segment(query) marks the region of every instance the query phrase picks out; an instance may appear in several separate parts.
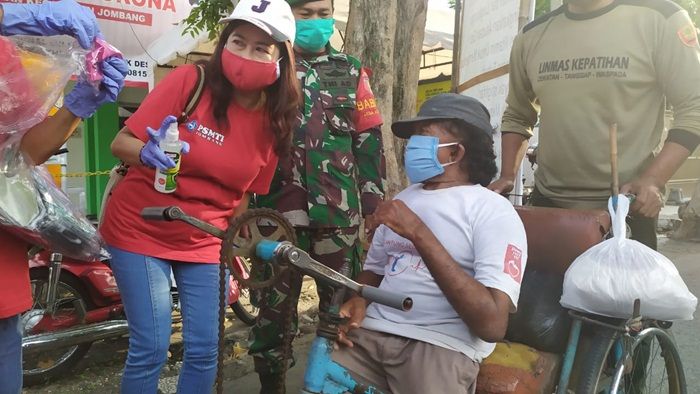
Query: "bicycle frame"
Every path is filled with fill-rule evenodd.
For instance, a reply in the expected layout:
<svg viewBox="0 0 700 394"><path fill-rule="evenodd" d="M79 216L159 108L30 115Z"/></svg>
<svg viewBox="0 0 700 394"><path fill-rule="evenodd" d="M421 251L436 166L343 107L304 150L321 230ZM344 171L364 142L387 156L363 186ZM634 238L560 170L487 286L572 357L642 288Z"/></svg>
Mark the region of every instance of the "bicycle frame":
<svg viewBox="0 0 700 394"><path fill-rule="evenodd" d="M644 328L646 319L640 315L640 300L636 299L634 305L634 310L631 318L618 325L611 324L592 318L571 310L569 314L573 319L568 345L565 353L556 394L567 394L574 361L576 354L583 324L586 323L610 329L618 332L614 339L611 350L614 362L614 373L610 387L606 392L617 394L623 378L628 367L628 363L639 345L650 338L655 337L670 348L675 349L674 341L666 330L655 327ZM684 381L682 362L676 350L670 355L674 358L674 363L678 369L676 373L680 373L680 380Z"/></svg>
<svg viewBox="0 0 700 394"><path fill-rule="evenodd" d="M334 345L338 337L338 327L342 320L339 311L344 298L345 288L356 292L368 300L401 310L409 310L412 306L412 299L401 294L392 293L370 286L362 285L312 259L308 254L291 243L263 240L256 245L255 254L264 261L280 259L274 263L287 263L304 273L334 288L334 292L329 311L320 314L320 321L316 337L312 344L305 376L305 387L301 394L341 394L347 392L359 394L382 394L376 387L358 382L352 377L347 369L332 361L331 356ZM221 239L226 236L225 232L207 223L186 214L177 207L152 207L143 209L141 216L151 220L179 220ZM343 273L347 274L346 266Z"/></svg>
<svg viewBox="0 0 700 394"><path fill-rule="evenodd" d="M583 324L581 320L575 319L572 323L568 343L562 364L562 368L557 388L556 394L567 394L570 379L581 333L582 325Z"/></svg>
<svg viewBox="0 0 700 394"><path fill-rule="evenodd" d="M345 288L335 288L328 311L321 311L319 325L317 329L317 336L312 343L307 364L304 380L304 388L300 393L305 394L342 394L347 392L361 394L383 394L376 387L358 382L352 377L348 370L332 360L332 354L334 346L338 338L338 326L342 321L339 311L344 300ZM340 270L342 275L348 275L349 267L346 262Z"/></svg>
<svg viewBox="0 0 700 394"><path fill-rule="evenodd" d="M637 316L627 321L622 326L617 326L605 323L582 315L573 311L569 311L569 315L573 318L572 325L570 330L569 339L562 363L562 367L558 384L556 394L567 394L574 363L581 335L582 328L584 323L588 323L613 329L624 333L627 328L640 323L641 319ZM621 338L617 338L614 344L616 365L620 363L624 356L624 353L620 342Z"/></svg>
<svg viewBox="0 0 700 394"><path fill-rule="evenodd" d="M350 375L349 371L340 365L332 361L331 355L333 350L333 341L331 339L318 336L312 343L304 379L304 389L300 392L303 394L340 394L348 392L361 394L383 394L377 388L358 382Z"/></svg>
<svg viewBox="0 0 700 394"><path fill-rule="evenodd" d="M617 354L616 355L616 367L610 394L618 394L618 388L620 386L625 370L625 360L633 353L637 346L648 338L654 335L665 342L673 346L673 341L670 335L664 330L657 328L647 328L635 336L631 348L627 353L623 352L618 359ZM682 365L680 359L676 361L680 364L682 370Z"/></svg>
<svg viewBox="0 0 700 394"><path fill-rule="evenodd" d="M399 294L393 294L368 286L361 285L349 279L341 273L336 272L312 259L307 253L289 243L263 241L258 244L256 250L257 255L264 260L269 260L275 257L282 258L305 273L322 280L334 288L334 293L328 311L321 311L317 335L312 344L304 380L304 388L301 394L341 394L347 392L359 394L382 394L377 388L354 379L348 370L333 361L331 357L333 346L338 338L338 327L342 320L339 311L345 295L345 289L351 289L370 300L402 310L408 310L412 305L411 299ZM347 273L348 267L344 265L342 272Z"/></svg>

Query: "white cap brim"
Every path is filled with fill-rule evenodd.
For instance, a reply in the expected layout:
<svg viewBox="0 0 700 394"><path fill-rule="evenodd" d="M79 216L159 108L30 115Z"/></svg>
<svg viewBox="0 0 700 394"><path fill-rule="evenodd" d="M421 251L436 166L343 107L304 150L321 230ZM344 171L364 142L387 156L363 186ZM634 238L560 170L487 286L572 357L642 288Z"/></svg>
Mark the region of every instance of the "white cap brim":
<svg viewBox="0 0 700 394"><path fill-rule="evenodd" d="M250 23L259 28L272 37L275 41L280 42L288 41L285 35L270 26L266 23L254 18L250 18L243 16L239 17L227 17L220 20L219 23L226 23L238 20L244 21Z"/></svg>

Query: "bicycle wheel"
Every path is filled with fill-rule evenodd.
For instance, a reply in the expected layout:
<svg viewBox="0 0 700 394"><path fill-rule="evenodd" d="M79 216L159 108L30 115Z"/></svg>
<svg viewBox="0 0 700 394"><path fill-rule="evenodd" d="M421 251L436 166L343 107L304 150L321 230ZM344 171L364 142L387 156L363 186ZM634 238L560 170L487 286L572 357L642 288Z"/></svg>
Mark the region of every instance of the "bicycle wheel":
<svg viewBox="0 0 700 394"><path fill-rule="evenodd" d="M249 326L253 326L255 324L257 316L259 312L259 308L250 303L250 289L245 288L240 290L240 295L238 300L234 303L230 305L231 309L240 320L245 324Z"/></svg>
<svg viewBox="0 0 700 394"><path fill-rule="evenodd" d="M648 327L636 336L623 362L618 364L610 393L632 393L687 394L687 389L681 359L674 342L668 332L656 327Z"/></svg>
<svg viewBox="0 0 700 394"><path fill-rule="evenodd" d="M672 339L665 331L657 328L647 328L635 337L624 336L612 329L599 327L592 339L581 364L576 392L578 394L620 393L629 394L686 394L685 379L680 358Z"/></svg>
<svg viewBox="0 0 700 394"><path fill-rule="evenodd" d="M259 313L258 301L259 291L261 290L253 290L239 284L239 296L238 300L230 305L231 308L237 317L245 324L249 326L253 326ZM241 257L239 260L242 270L241 275L246 279L251 276L251 263L249 259Z"/></svg>
<svg viewBox="0 0 700 394"><path fill-rule="evenodd" d="M575 394L596 394L604 391L612 385L612 377L614 373L615 361L613 356L611 355L613 346L619 337L619 332L608 328L600 327L590 327L588 339L586 348L579 346L577 353L584 352L580 357L580 363L575 364L577 377Z"/></svg>

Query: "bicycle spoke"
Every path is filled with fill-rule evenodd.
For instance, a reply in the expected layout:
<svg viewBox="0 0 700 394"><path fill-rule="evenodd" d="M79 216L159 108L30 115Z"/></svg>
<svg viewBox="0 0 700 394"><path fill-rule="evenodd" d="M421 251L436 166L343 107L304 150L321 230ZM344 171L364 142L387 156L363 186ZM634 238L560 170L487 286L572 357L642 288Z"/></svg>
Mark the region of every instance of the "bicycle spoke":
<svg viewBox="0 0 700 394"><path fill-rule="evenodd" d="M671 389L669 381L669 374L667 370L667 364L663 350L661 345L657 338L651 337L636 347L633 359L633 368L625 380L626 392L644 394L650 393L669 394L676 394Z"/></svg>
<svg viewBox="0 0 700 394"><path fill-rule="evenodd" d="M249 225L250 232L252 240L259 240L264 239L264 238L261 233L260 229L257 223L255 223Z"/></svg>
<svg viewBox="0 0 700 394"><path fill-rule="evenodd" d="M625 334L620 338L621 342L610 344L609 339L609 333L597 336L590 347L590 358L584 358L582 377L578 384L578 392L599 394L608 393L613 389L619 394L686 394L686 382L679 355L669 332L659 327L655 321L644 321L644 327L637 336ZM614 388L612 380L616 375L619 379Z"/></svg>
<svg viewBox="0 0 700 394"><path fill-rule="evenodd" d="M239 235L236 235L234 239L234 245L238 248L250 248L252 241L251 239L244 238Z"/></svg>
<svg viewBox="0 0 700 394"><path fill-rule="evenodd" d="M234 249L233 256L244 257L246 257L250 255L253 250L254 252L254 248L241 246L243 247L238 247Z"/></svg>
<svg viewBox="0 0 700 394"><path fill-rule="evenodd" d="M668 378L668 374L666 368L665 356L662 351L661 347L658 341L654 341L655 349L651 364L648 373L650 379L649 384L650 386L652 383L652 379L656 376L658 379L658 383L654 392L662 393L666 392L667 394L669 391ZM653 368L656 361L657 357L660 357L657 364L656 368ZM661 376L658 376L660 372Z"/></svg>
<svg viewBox="0 0 700 394"><path fill-rule="evenodd" d="M660 353L660 347L653 346L658 342L654 341L650 344L654 347L654 351L651 356L647 367L646 372L647 381L646 386L649 392L657 392L662 393L661 389L663 382L663 375L658 385L654 387L652 384L656 373L659 373L654 369L654 365L656 358ZM662 375L665 371L665 368L662 373Z"/></svg>
<svg viewBox="0 0 700 394"><path fill-rule="evenodd" d="M279 227L268 237L267 236L268 239L277 241L281 241L285 234L285 230L283 228Z"/></svg>

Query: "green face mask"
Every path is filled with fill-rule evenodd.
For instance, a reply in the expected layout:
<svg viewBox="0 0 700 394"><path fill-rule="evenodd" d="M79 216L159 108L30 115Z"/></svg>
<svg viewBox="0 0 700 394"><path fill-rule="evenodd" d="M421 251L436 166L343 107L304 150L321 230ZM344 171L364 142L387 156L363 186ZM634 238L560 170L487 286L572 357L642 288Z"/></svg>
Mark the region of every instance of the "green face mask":
<svg viewBox="0 0 700 394"><path fill-rule="evenodd" d="M302 49L311 53L318 53L327 45L334 31L334 26L335 20L331 18L326 19L304 19L296 21L296 30L295 45Z"/></svg>

